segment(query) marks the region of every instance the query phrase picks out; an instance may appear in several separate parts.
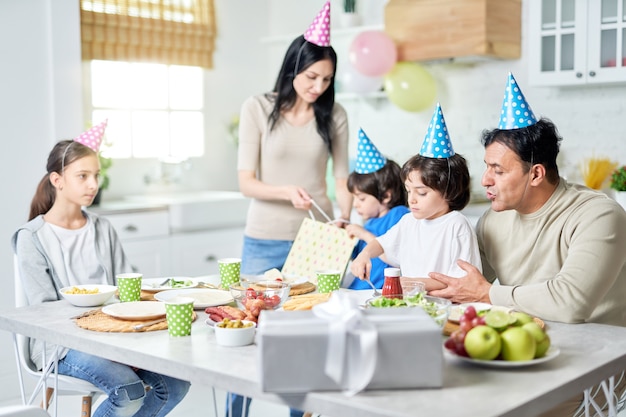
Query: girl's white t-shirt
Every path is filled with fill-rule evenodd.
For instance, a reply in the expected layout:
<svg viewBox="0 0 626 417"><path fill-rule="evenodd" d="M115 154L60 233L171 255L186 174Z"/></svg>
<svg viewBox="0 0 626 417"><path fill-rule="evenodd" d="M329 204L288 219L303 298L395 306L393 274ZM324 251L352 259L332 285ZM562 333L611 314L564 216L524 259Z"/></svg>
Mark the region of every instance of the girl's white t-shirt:
<svg viewBox="0 0 626 417"><path fill-rule="evenodd" d="M104 270L97 258L95 244L95 229L91 220L88 217L86 224L82 227L78 229L68 229L48 223L45 225L50 227L58 239L61 246L66 270L70 285L93 284L106 284L106 275ZM93 265L97 265L96 269Z"/></svg>
<svg viewBox="0 0 626 417"><path fill-rule="evenodd" d="M429 272L437 272L454 277L466 276L466 272L457 265L457 260L460 259L470 263L482 271L482 266L476 234L470 222L464 215L457 211L452 211L434 220L416 219L412 213L407 213L390 229L383 235L376 238L381 245L388 260L393 264L400 265L402 276L414 278L427 278Z"/></svg>

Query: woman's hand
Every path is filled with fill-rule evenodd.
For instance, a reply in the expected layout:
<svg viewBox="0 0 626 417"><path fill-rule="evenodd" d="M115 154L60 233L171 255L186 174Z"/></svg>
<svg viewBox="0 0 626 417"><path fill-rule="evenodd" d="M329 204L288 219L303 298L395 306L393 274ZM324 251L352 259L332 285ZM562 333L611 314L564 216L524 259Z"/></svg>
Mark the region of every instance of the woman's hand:
<svg viewBox="0 0 626 417"><path fill-rule="evenodd" d="M295 186L287 186L287 190L289 198L294 208L304 210L309 210L312 205L311 201L312 199L305 189Z"/></svg>

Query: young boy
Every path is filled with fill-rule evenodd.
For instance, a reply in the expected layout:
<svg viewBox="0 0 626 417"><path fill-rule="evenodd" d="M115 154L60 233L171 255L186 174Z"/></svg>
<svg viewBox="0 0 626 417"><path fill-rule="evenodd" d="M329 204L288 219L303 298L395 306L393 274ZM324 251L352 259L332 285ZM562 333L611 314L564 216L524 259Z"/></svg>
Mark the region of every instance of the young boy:
<svg viewBox="0 0 626 417"><path fill-rule="evenodd" d="M466 261L480 269L481 261L475 232L469 220L460 211L468 204L470 195L469 173L465 159L453 150L441 108L438 103L420 152L405 163L401 171L401 177L408 195L410 213L403 216L401 220L386 233L369 243L351 264L351 273L362 279L370 275L372 268L371 258L384 255L389 263L399 265L403 276L425 282L427 291L443 288L443 284L428 278L428 272L443 272L447 275L455 277L465 276L465 272L456 264L459 259Z"/></svg>

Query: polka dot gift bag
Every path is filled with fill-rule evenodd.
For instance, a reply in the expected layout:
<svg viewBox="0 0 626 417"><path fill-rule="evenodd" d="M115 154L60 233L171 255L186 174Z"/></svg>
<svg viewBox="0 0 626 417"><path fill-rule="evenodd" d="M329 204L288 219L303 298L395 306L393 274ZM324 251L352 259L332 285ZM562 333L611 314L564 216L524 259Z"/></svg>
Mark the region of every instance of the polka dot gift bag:
<svg viewBox="0 0 626 417"><path fill-rule="evenodd" d="M304 218L281 272L285 276L305 277L311 282L317 284L316 270L339 270L343 274L350 259L354 248L358 240L356 237L350 238L345 230L330 223L331 219L327 218L329 223L314 220L313 212L309 212L312 218ZM322 213L324 212L314 203L313 205Z"/></svg>

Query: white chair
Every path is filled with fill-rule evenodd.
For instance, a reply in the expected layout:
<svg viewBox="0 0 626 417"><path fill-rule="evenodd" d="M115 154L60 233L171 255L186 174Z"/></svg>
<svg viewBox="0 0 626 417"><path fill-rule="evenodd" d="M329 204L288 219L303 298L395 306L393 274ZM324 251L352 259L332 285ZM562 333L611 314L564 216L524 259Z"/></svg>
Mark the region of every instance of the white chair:
<svg viewBox="0 0 626 417"><path fill-rule="evenodd" d="M53 398L55 407L53 415L56 417L58 395L82 395L81 417L91 416L91 402L104 393L98 387L82 379L56 374L55 370L56 361L52 358L44 358L49 360L46 372L38 370L30 358L30 351L29 340L26 336L14 333L13 337L22 401L24 405L31 405L42 389L45 393L42 406L47 410ZM14 256L14 268L15 302L16 308L28 305L21 281L17 261L17 256ZM23 371L37 380L37 384L29 399L26 399L25 386L23 376Z"/></svg>
<svg viewBox="0 0 626 417"><path fill-rule="evenodd" d="M0 417L51 417L46 411L36 406L24 405L18 406L9 406L0 408Z"/></svg>

